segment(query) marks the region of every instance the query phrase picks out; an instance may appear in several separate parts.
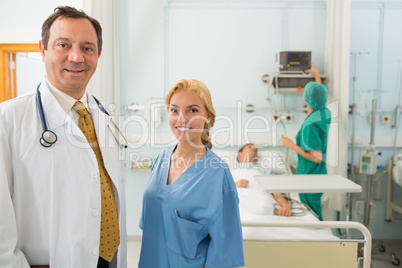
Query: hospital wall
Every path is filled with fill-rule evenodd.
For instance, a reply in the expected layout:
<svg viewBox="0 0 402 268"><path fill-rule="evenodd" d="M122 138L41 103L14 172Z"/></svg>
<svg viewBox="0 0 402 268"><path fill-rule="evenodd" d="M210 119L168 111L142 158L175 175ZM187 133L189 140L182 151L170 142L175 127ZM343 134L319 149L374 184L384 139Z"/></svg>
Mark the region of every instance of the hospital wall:
<svg viewBox="0 0 402 268"><path fill-rule="evenodd" d="M230 149L246 142L251 141L265 148L274 146L276 142L275 135L285 134L294 138L307 114L291 109L304 107L301 95L274 95L267 85L261 82L261 75L275 73L275 53L279 50L312 50L313 60L320 72L324 74L326 1L228 1L217 3L210 1L118 0L120 48L121 105L126 105L134 103L141 105L162 103L169 87L179 78L189 77L201 80L210 88L217 113L220 117L211 133L217 143L215 148L226 147ZM398 33L402 24L402 9L400 1L351 1L351 52L370 52L356 56L356 74L352 55L350 63L350 101L352 105L354 87L356 110L354 164L357 165L361 149L367 145L370 134L368 119L373 95L372 89L384 90L376 95L378 100L377 107L383 111L378 115L390 114L390 124L376 123L376 150L382 153L378 158L379 164L385 166L394 153L394 137L397 136L397 151L402 147L401 131L391 127L395 122L395 114L392 110L400 103L401 81L402 39ZM130 172L130 158L153 158L165 146L174 141L166 121L166 111L155 109L158 120L153 120L153 126L140 124L148 121L154 115L142 110L132 112L122 109L121 113L126 119L137 118L123 127L138 148L130 148L124 155L127 201L128 235L141 235L138 225L143 193L150 173ZM0 27L0 43L36 43L40 37L40 28L44 18L58 5L67 4L82 8L82 0L41 0L40 4L25 0L2 1L0 11L0 23L11 27ZM402 238L402 229L398 223L384 223L386 178L382 178L382 200L373 202L377 205L377 214L370 224L374 238ZM293 114L293 121L284 125L272 123L271 116L275 107L289 107L284 113ZM397 199L402 199L402 189L396 185L393 190ZM245 112L244 106L251 103L256 109L251 113ZM349 136L353 136L350 114L348 118L338 118L349 122ZM357 77L356 83L352 79L353 75ZM278 145L276 149L286 151ZM351 162L351 153L349 149L349 162ZM7 12L18 9L17 13ZM26 23L28 16L30 23Z"/></svg>
<svg viewBox="0 0 402 268"><path fill-rule="evenodd" d="M35 1L25 0L16 0L10 1L4 0L0 0L0 43L37 43L41 37L41 29L43 21L53 12L54 8L60 5L69 5L77 8L82 9L83 5L83 0L39 0Z"/></svg>
<svg viewBox="0 0 402 268"><path fill-rule="evenodd" d="M388 161L402 148L401 132L400 127L394 127L401 124L400 120L396 123L396 107L401 104L402 84L402 39L400 35L395 34L397 30L402 24L402 1L383 2L377 1L366 2L352 1L351 18L351 32L350 49L352 53L363 53L351 55L350 68L350 79L351 83L349 100L351 104L356 103L355 127L355 145L353 162L356 167L359 163L360 152L365 149L369 141L371 127L369 121L374 95L377 100L377 119L374 131L376 151L381 153L377 158L379 166L388 167ZM372 201L375 205L377 210L375 218L370 221L370 226L374 238L402 238L401 222L385 222L387 175L379 171L376 182L373 186L372 193ZM402 198L402 188L393 183L392 190L392 195L394 199L400 202ZM350 114L348 130L350 141L353 134L353 120ZM367 176L359 175L355 178L361 183L364 189L367 182ZM365 199L366 192L354 196L359 201ZM352 160L352 149L349 147L349 164ZM387 123L381 119L388 115L390 119ZM354 82L352 77L356 77ZM363 211L361 206L360 213Z"/></svg>
<svg viewBox="0 0 402 268"><path fill-rule="evenodd" d="M313 60L323 73L324 51L325 4L321 2L306 4L302 2L289 6L285 13L283 2L228 3L223 4L208 2L199 3L171 1L167 7L165 1L121 1L119 6L120 18L120 51L125 51L125 56L121 58L121 66L122 104L138 103L144 105L157 99L162 104L169 87L180 78L195 78L205 83L210 90L219 118L211 133L217 143L214 148L231 147L251 141L262 146L272 145L273 128L270 116L271 112L263 109L279 107L284 100L283 96L270 96L267 85L261 82L261 75L275 72L275 52L281 49L306 50L314 49ZM140 234L138 226L142 192L149 175L141 173L131 173L127 167L126 175L128 206L128 220L136 224L128 226L128 234ZM164 118L155 130L155 138L150 142L161 147L174 140L166 121L166 114L163 109ZM300 95L286 97L292 107L303 108L303 101ZM148 143L132 152L148 158L151 147ZM285 129L289 133L295 133L300 125L287 124ZM248 103L257 107L254 113L245 113L244 108ZM294 120L301 123L306 114L294 112ZM130 131L138 134L139 125L135 123L126 127ZM298 16L306 17L303 26L294 19ZM124 115L128 116L132 114L145 116L144 112L131 113L123 111ZM309 29L307 36L300 35L301 29ZM278 126L278 134L284 134L283 126ZM245 126L251 131L247 135L243 131ZM284 15L290 19L284 23ZM317 19L323 23L313 23ZM266 101L269 96L272 101Z"/></svg>
<svg viewBox="0 0 402 268"><path fill-rule="evenodd" d="M290 137L295 137L306 115L292 108L303 108L302 95L275 95L261 80L261 75L275 73L275 53L280 50L312 50L313 61L320 72L324 74L326 1L258 1L248 2L228 1L216 3L209 1L119 1L119 26L121 62L121 103L126 105L136 103L141 105L162 103L170 86L180 78L195 78L202 81L209 87L217 113L220 117L211 133L215 142L215 148L232 148L251 141L264 148L274 147L285 152L276 142L275 135L285 134ZM357 167L360 150L367 145L370 134L368 119L373 93L367 90L379 88L385 91L377 94L379 109L387 109L392 121L387 124L376 123L376 149L382 152L377 164L386 166L394 151L392 141L397 130L391 127L395 119L395 112L391 111L399 102L401 62L401 37L396 34L401 24L402 10L400 4L394 1L383 2L373 1L351 1L351 52L369 51L368 55L356 56L357 81L352 85L354 68L352 58L350 62L351 77L350 82L357 96L354 100L358 110L355 128L355 163ZM142 200L142 194L150 173L131 172L128 166L130 158L153 158L164 147L175 142L170 132L164 109L156 110L157 120L147 129L154 134L141 133L145 128L137 123L126 124L126 129L139 144L138 148L129 150L126 155L126 177L128 209L128 234L141 235L138 225ZM377 207L377 214L370 224L375 238L402 238L402 229L398 223L385 223L385 177L381 182L382 201L374 201ZM270 118L277 107L288 107L281 113L293 115L292 123L276 124ZM142 110L131 112L122 109L123 116L137 115L148 120L152 115ZM249 104L254 105L255 111L249 114L244 107ZM349 120L349 136L351 136L351 116L334 120ZM394 194L401 197L401 189L395 185ZM402 144L398 130L398 150ZM349 98L351 104L353 95L351 90ZM362 195L356 195L355 199L362 199ZM365 179L360 175L357 180Z"/></svg>

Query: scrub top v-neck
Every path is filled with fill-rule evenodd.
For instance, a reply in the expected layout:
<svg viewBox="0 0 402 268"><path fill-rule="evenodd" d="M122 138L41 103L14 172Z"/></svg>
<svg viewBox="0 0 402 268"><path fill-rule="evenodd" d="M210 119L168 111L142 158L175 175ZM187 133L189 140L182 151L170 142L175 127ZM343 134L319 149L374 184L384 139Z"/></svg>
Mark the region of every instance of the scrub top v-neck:
<svg viewBox="0 0 402 268"><path fill-rule="evenodd" d="M204 157L191 165L171 184L167 185L171 156L175 146L163 150L157 158L152 169L150 178L143 197L143 208L139 227L143 230L142 246L139 267L144 268L152 267L165 268L202 268L204 265L209 268L220 267L238 267L244 265L241 227L238 206L238 198L235 185L227 164L209 149Z"/></svg>

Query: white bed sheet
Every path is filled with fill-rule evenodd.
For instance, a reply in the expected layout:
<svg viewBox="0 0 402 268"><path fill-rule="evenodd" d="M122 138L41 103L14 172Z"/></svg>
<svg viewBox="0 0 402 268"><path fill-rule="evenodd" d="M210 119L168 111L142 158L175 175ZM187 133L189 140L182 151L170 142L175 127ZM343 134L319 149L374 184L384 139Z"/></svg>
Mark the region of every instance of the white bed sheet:
<svg viewBox="0 0 402 268"><path fill-rule="evenodd" d="M271 221L305 221L309 222L314 221L319 221L313 214L308 211L306 215L300 216L283 217L274 215L274 203L276 203L271 194L264 192L260 187L258 183L254 180L253 176L257 175L261 175L261 171L245 168L230 170L235 181L242 179L249 179L249 184L247 188L238 188L239 204L240 216L242 221L259 221L264 222ZM247 240L270 241L286 240L299 241L316 241L339 240L339 238L333 235L331 229L320 229L269 227L243 227L243 239ZM297 193L291 193L290 198L300 201Z"/></svg>

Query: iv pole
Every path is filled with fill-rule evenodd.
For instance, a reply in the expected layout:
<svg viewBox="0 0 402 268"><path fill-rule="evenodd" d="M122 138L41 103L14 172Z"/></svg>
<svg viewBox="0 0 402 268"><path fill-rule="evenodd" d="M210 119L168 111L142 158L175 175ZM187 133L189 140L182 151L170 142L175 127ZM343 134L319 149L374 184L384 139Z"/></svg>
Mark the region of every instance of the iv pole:
<svg viewBox="0 0 402 268"><path fill-rule="evenodd" d="M367 55L370 53L368 52L352 52L350 53L353 57L353 63L354 67L353 71L352 96L352 127L351 148L351 181L355 181L354 155L355 143L355 112L356 108L355 97L355 84L357 79L356 74L356 63L357 61L356 56L359 55ZM347 203L346 220L351 222L352 218L352 198L351 193L347 193ZM351 238L351 230L347 228L347 238Z"/></svg>
<svg viewBox="0 0 402 268"><path fill-rule="evenodd" d="M364 208L363 223L367 228L369 227L370 217L370 210L371 190L373 181L375 176L377 172L377 161L374 142L375 134L375 128L376 108L377 100L376 96L376 92L384 92L378 89L373 90L367 90L369 91L373 91L372 109L371 118L371 124L370 141L366 149L365 156L371 157L372 160L370 165L373 167L367 171L363 172L363 170L360 170L361 173L368 175L367 179L368 179L367 183L366 194L366 200L364 204ZM360 168L362 168L362 159L365 158L361 156L361 161Z"/></svg>
<svg viewBox="0 0 402 268"><path fill-rule="evenodd" d="M363 223L367 228L369 227L370 217L370 208L371 192L372 184L375 174L374 172L374 174L370 174L368 175L368 179L366 193L366 200L364 208L364 216ZM375 154L374 150L375 146L374 147L375 128L376 108L376 104L375 89L374 92L374 97L372 101L372 114L371 127L370 138L370 142L367 148L367 152L370 153L368 152ZM376 165L376 163L373 164Z"/></svg>
<svg viewBox="0 0 402 268"><path fill-rule="evenodd" d="M352 99L352 129L351 150L351 173L352 181L356 180L355 179L354 159L355 135L355 112L356 108L355 97L355 92L356 92L355 88L355 84L357 79L356 74L356 64L357 60L356 56L359 55L369 55L369 52L350 52L353 57L354 68L353 71L353 75L352 92L353 90ZM349 216L351 217L351 213Z"/></svg>

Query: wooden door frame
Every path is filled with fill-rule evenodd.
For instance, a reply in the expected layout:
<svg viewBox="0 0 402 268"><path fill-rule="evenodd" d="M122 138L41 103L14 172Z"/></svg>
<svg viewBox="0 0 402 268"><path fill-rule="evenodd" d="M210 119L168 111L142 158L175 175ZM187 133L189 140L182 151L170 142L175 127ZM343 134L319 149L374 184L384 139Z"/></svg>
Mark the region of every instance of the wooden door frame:
<svg viewBox="0 0 402 268"><path fill-rule="evenodd" d="M8 92L10 91L7 87L6 83L7 79L6 74L6 68L8 61L7 53L28 52L39 52L39 48L38 43L34 44L30 43L32 44L0 44L0 102L2 102L11 98L12 95L16 96L16 81L14 81L15 88L14 86L14 88L15 92ZM15 73L15 68L14 71Z"/></svg>

